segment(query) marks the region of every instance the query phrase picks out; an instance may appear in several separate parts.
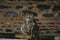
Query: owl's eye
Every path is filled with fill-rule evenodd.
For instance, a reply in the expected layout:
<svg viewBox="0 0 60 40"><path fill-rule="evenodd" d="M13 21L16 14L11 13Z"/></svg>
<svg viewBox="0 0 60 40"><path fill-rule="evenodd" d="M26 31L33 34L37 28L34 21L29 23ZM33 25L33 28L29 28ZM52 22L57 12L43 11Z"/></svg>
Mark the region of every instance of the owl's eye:
<svg viewBox="0 0 60 40"><path fill-rule="evenodd" d="M43 14L43 16L49 18L54 17L54 15L52 14Z"/></svg>
<svg viewBox="0 0 60 40"><path fill-rule="evenodd" d="M3 16L7 18L13 17L17 17L18 15L18 13L16 12L6 12L2 14L4 15Z"/></svg>

